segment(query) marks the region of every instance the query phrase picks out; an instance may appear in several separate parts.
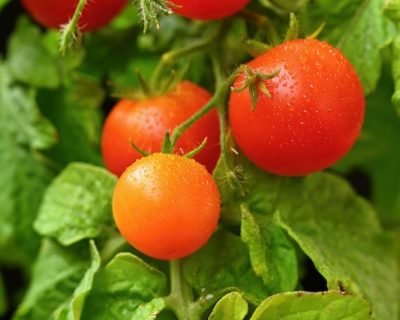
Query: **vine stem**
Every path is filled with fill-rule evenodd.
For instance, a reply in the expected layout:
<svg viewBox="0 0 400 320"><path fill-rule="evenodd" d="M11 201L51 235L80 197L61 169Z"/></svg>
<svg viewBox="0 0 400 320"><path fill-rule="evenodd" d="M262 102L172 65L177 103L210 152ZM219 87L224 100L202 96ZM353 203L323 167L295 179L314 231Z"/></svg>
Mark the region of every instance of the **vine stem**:
<svg viewBox="0 0 400 320"><path fill-rule="evenodd" d="M168 309L172 310L176 315L179 320L200 320L201 318L200 310L194 306L196 306L193 299L193 293L191 288L184 277L182 270L181 260L170 260L170 268L171 290L170 295L164 298Z"/></svg>
<svg viewBox="0 0 400 320"><path fill-rule="evenodd" d="M216 90L214 94L207 104L206 104L196 113L174 129L171 135L171 142L172 146L175 146L178 140L186 130L190 127L201 118L209 112L214 108L221 104L223 104L235 79L243 69L242 66L237 69L226 79L220 83L216 86Z"/></svg>
<svg viewBox="0 0 400 320"><path fill-rule="evenodd" d="M220 135L221 157L225 164L229 163L227 162L228 158L227 139L226 132L227 134L227 118L226 120L227 115L226 106L223 100L219 105L217 105L219 121L220 129ZM222 66L221 59L217 50L213 50L210 55L214 74L216 81L216 86L218 87L222 85L226 76L223 70Z"/></svg>
<svg viewBox="0 0 400 320"><path fill-rule="evenodd" d="M259 27L267 30L269 39L273 45L275 45L281 42L280 38L276 29L274 25L267 16L262 15L255 12L247 9L244 9L239 12L240 17L241 16L248 21L252 23L257 25Z"/></svg>
<svg viewBox="0 0 400 320"><path fill-rule="evenodd" d="M60 44L60 50L61 54L65 54L70 48L77 44L80 40L81 35L79 29L78 23L82 12L88 0L79 0L77 7L70 21L66 25L62 27L61 33Z"/></svg>
<svg viewBox="0 0 400 320"><path fill-rule="evenodd" d="M167 52L162 55L160 61L156 67L151 79L151 85L155 88L159 82L166 68L172 64L179 59L195 52L203 50L209 47L221 34L224 30L225 23L223 22L218 25L218 26L209 36L199 40L187 46L173 50Z"/></svg>

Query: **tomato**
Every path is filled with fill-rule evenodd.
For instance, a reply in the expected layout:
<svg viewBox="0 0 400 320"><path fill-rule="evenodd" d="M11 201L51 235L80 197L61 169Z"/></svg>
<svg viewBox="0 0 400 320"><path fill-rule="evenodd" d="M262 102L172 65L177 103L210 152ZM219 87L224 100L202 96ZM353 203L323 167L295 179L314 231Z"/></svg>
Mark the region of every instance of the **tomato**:
<svg viewBox="0 0 400 320"><path fill-rule="evenodd" d="M268 74L279 69L279 73L274 79L264 81L273 98L268 97L260 91L257 105L253 113L248 89L239 93L231 92L229 107L229 117L234 137L241 150L248 158L262 169L280 175L301 176L327 168L346 154L355 142L360 133L364 119L365 101L361 83L353 67L340 51L325 42L301 39L283 43L251 61L248 65L251 69ZM234 86L239 89L244 80L243 74L236 79Z"/></svg>
<svg viewBox="0 0 400 320"><path fill-rule="evenodd" d="M73 15L79 0L20 0L32 17L45 27L57 29L68 22ZM88 1L84 9L81 17L79 21L79 26L82 31L92 31L108 24L124 7L127 4L128 0L100 0L96 1Z"/></svg>
<svg viewBox="0 0 400 320"><path fill-rule="evenodd" d="M106 120L103 130L102 139L102 153L107 169L120 176L126 168L141 156L130 144L130 140L141 149L151 153L160 151L166 131L171 133L173 129L191 116L208 102L212 98L206 90L188 81L183 81L170 92L164 95L139 101L125 100L120 101L113 109ZM202 118L186 131L177 142L176 153L181 154L187 153L200 145L206 136L208 141L204 149L194 158L206 166L211 173L220 155L219 138L219 124L217 112L213 110Z"/></svg>
<svg viewBox="0 0 400 320"><path fill-rule="evenodd" d="M154 258L167 260L181 258L191 254L204 245L217 227L220 211L220 198L218 189L213 179L204 166L192 159L188 159L177 155L170 155L157 153L139 160L129 167L119 179L113 194L113 213L116 224L121 233L131 245L143 253Z"/></svg>
<svg viewBox="0 0 400 320"><path fill-rule="evenodd" d="M177 13L188 18L194 19L207 20L212 20L219 19L230 16L236 13L242 9L248 4L250 0L184 0L171 0L172 3L176 5L171 8Z"/></svg>

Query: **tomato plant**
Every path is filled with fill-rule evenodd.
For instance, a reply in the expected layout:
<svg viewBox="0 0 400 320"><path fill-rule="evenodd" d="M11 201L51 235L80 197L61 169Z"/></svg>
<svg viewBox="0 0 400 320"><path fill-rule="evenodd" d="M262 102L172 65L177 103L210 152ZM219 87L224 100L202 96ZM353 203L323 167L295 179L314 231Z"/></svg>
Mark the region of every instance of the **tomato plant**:
<svg viewBox="0 0 400 320"><path fill-rule="evenodd" d="M77 6L78 0L65 0L61 1L53 0L21 0L23 5L33 18L45 27L58 29L69 21L72 17ZM82 31L93 31L106 25L124 8L128 1L126 0L103 0L99 1L89 1L83 12L78 24Z"/></svg>
<svg viewBox="0 0 400 320"><path fill-rule="evenodd" d="M247 64L250 68L259 72L272 72L279 69L279 74L272 79L264 81L271 97L260 92L261 96L254 111L251 110L251 98L248 90L232 93L230 99L229 115L234 137L240 148L249 159L263 169L276 174L292 176L304 175L327 168L346 154L359 136L363 124L365 103L361 83L353 67L340 51L327 43L316 40L301 40L287 42L272 49ZM235 86L239 88L244 81L243 75L236 80Z"/></svg>
<svg viewBox="0 0 400 320"><path fill-rule="evenodd" d="M223 0L172 0L171 2L176 5L171 8L177 13L188 18L195 19L208 20L219 19L230 16L234 14L243 8L248 4L250 0L233 0L229 1Z"/></svg>
<svg viewBox="0 0 400 320"><path fill-rule="evenodd" d="M210 100L211 96L206 90L188 81L184 81L176 86L172 91L164 95L139 101L123 100L116 105L106 120L103 130L102 139L102 152L104 160L108 169L117 175L121 175L126 168L141 156L131 145L130 141L146 152L160 152L166 132L171 132L177 126L191 116ZM201 144L203 140L207 137L207 144L195 157L199 162L205 165L211 173L218 159L220 151L219 144L219 127L217 113L214 109L187 131L178 141L176 148L176 153L181 154L187 153Z"/></svg>
<svg viewBox="0 0 400 320"><path fill-rule="evenodd" d="M150 256L160 259L176 259L189 255L205 244L217 226L220 209L219 193L216 185L211 176L204 167L194 160L175 155L159 154L154 154L137 161L126 170L117 183L113 198L113 210L115 222L123 236L137 249Z"/></svg>
<svg viewBox="0 0 400 320"><path fill-rule="evenodd" d="M107 22L126 2L118 0L26 0L22 3L40 9L55 29L73 17L61 31L38 26L18 0L0 0L0 311L0 320L127 320L244 320L318 319L397 320L399 312L400 184L400 11L399 0L365 1L331 0L317 1L295 0L191 0L131 0L113 23L97 32L80 33L78 29L91 30ZM329 172L310 173L329 167Z"/></svg>

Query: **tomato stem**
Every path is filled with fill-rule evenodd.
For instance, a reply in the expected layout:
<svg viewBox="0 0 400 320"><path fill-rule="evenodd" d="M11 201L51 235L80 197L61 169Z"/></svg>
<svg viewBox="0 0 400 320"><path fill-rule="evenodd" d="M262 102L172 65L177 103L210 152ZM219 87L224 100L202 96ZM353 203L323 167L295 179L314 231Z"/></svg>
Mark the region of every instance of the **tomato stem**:
<svg viewBox="0 0 400 320"><path fill-rule="evenodd" d="M204 38L192 43L189 45L184 47L169 51L163 54L152 76L151 81L152 88L156 88L160 82L164 72L168 67L174 63L179 59L187 56L192 54L192 53L206 49L215 42L216 38L217 40L223 32L226 24L224 22L218 23L217 27L208 35Z"/></svg>
<svg viewBox="0 0 400 320"><path fill-rule="evenodd" d="M174 129L171 135L171 140L172 146L176 145L177 141L187 129L218 105L224 102L229 92L231 86L239 73L239 69L234 72L226 79L217 86L214 94L207 104L206 104L196 113Z"/></svg>
<svg viewBox="0 0 400 320"><path fill-rule="evenodd" d="M183 274L181 260L170 260L170 268L171 290L170 295L165 298L165 301L168 309L172 310L176 315L179 320L200 320L201 316L199 310L193 300L193 294L192 289L187 282Z"/></svg>
<svg viewBox="0 0 400 320"><path fill-rule="evenodd" d="M71 19L66 25L61 27L60 44L60 51L62 55L63 55L72 48L80 44L81 38L81 34L79 28L78 22L84 8L88 0L79 0L78 4L74 13Z"/></svg>
<svg viewBox="0 0 400 320"><path fill-rule="evenodd" d="M122 236L118 235L112 237L108 240L100 253L101 258L103 263L106 263L112 259L115 255L115 254L119 252L123 246L127 244L126 240Z"/></svg>
<svg viewBox="0 0 400 320"><path fill-rule="evenodd" d="M253 23L257 25L260 29L266 29L269 40L273 46L281 42L281 40L276 29L274 25L267 16L262 15L255 12L247 9L243 9L239 14L246 20L251 23Z"/></svg>
<svg viewBox="0 0 400 320"><path fill-rule="evenodd" d="M243 188L239 178L237 174L237 170L231 165L229 147L228 149L229 141L227 123L227 109L226 98L217 105L219 119L220 129L221 160L227 169L227 173L228 183L234 188L238 190L239 194L243 196L246 194L246 190ZM217 48L211 52L211 59L213 68L214 76L216 80L216 86L218 87L222 86L226 78L226 74L223 70L222 65L223 65L221 57L218 52ZM235 71L233 75L240 73L244 66L241 66Z"/></svg>

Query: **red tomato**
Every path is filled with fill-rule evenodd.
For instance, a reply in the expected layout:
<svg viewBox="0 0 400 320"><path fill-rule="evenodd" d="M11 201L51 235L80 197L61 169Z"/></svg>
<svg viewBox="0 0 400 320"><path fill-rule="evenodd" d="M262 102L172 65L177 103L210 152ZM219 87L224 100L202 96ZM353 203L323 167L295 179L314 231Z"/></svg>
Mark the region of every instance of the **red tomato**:
<svg viewBox="0 0 400 320"><path fill-rule="evenodd" d="M278 76L264 82L272 95L271 99L261 92L255 111L251 112L251 102L248 89L240 93L232 92L230 99L229 116L234 138L245 155L260 168L276 174L292 176L302 176L328 167L345 155L353 145L360 133L364 119L365 101L361 83L353 67L340 51L327 43L316 40L293 40L278 46L248 63L251 68L260 72L270 73L280 69ZM241 74L235 82L235 87L240 87L245 78Z"/></svg>
<svg viewBox="0 0 400 320"><path fill-rule="evenodd" d="M207 20L212 20L219 19L230 16L236 13L242 9L248 4L250 0L170 0L177 6L171 8L177 13L188 18L194 19Z"/></svg>
<svg viewBox="0 0 400 320"><path fill-rule="evenodd" d="M45 27L57 29L68 22L73 15L79 0L20 0L32 17ZM124 7L127 4L128 0L89 0L86 5L79 21L79 25L82 31L92 31L108 24Z"/></svg>
<svg viewBox="0 0 400 320"><path fill-rule="evenodd" d="M103 131L102 140L102 153L107 169L120 176L125 169L142 156L133 149L129 142L131 141L140 148L150 153L160 151L166 131L171 133L173 129L191 116L207 103L212 98L206 90L188 81L185 81L176 86L174 90L165 95L140 101L123 100L116 105L106 120ZM199 146L206 136L208 141L204 149L194 158L206 166L211 173L220 155L219 138L219 123L216 110L213 110L197 122L184 133L178 141L176 150L176 154L184 154Z"/></svg>
<svg viewBox="0 0 400 320"><path fill-rule="evenodd" d="M203 166L192 159L188 159L177 155L154 154L137 161L126 170L117 183L113 197L113 213L116 224L121 233L132 246L149 256L160 259L175 259L184 257L194 252L204 245L217 227L220 211L220 198L218 189L212 177Z"/></svg>

